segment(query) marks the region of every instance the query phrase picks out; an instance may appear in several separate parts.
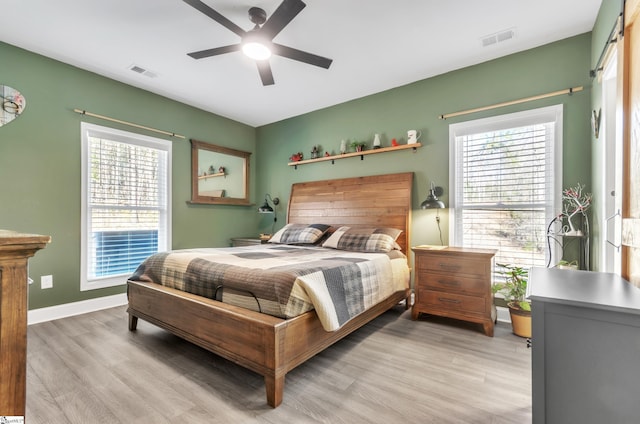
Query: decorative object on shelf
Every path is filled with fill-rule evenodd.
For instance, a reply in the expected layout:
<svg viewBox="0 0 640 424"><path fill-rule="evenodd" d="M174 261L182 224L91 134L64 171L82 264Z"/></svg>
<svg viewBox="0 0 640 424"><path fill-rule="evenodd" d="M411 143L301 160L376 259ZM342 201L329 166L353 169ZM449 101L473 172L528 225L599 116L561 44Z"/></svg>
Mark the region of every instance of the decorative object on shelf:
<svg viewBox="0 0 640 424"><path fill-rule="evenodd" d="M592 198L591 193L583 193L584 185L579 184L575 187L571 187L564 190L562 195L563 201L563 214L566 218L568 223L568 227L564 225L563 230L564 234L568 236L582 236L583 234L582 230L576 229L572 220L576 214L580 213L580 214L585 215L587 210L590 206Z"/></svg>
<svg viewBox="0 0 640 424"><path fill-rule="evenodd" d="M213 165L210 165L208 169L208 174L214 174L216 173L215 168Z"/></svg>
<svg viewBox="0 0 640 424"><path fill-rule="evenodd" d="M594 134L595 138L598 139L599 137L599 132L601 120L601 109L597 110L599 111L593 110L592 113L592 120L591 118L592 127Z"/></svg>
<svg viewBox="0 0 640 424"><path fill-rule="evenodd" d="M346 152L346 140L342 139L344 140L341 140L340 149L340 154L345 154Z"/></svg>
<svg viewBox="0 0 640 424"><path fill-rule="evenodd" d="M336 160L357 157L359 157L362 161L366 155L386 153L394 151L405 150L411 149L415 153L418 148L422 146L419 142L413 145L401 145L394 147L382 147L379 149L374 149L358 152L352 152L336 155L329 155L325 154L325 156L312 159L293 161L289 162L287 166L293 166L296 170L298 165L303 165L317 162L330 161L333 165Z"/></svg>
<svg viewBox="0 0 640 424"><path fill-rule="evenodd" d="M437 196L443 195L443 187L435 186L435 182L430 182L430 188L428 197L421 204L421 209L436 209L436 221L439 233L439 236L441 245L444 245L442 235L440 224L439 209L445 208L445 205L443 201L439 200Z"/></svg>
<svg viewBox="0 0 640 424"><path fill-rule="evenodd" d="M299 153L295 153L288 159L292 162L297 162L303 160L303 153L301 152L297 152Z"/></svg>
<svg viewBox="0 0 640 424"><path fill-rule="evenodd" d="M0 117L0 127L12 121L22 114L26 106L26 99L19 91L8 86L0 85L0 100L1 104Z"/></svg>
<svg viewBox="0 0 640 424"><path fill-rule="evenodd" d="M417 143L421 135L421 132L416 130L409 130L407 133L407 140L408 138L407 144L413 144Z"/></svg>
<svg viewBox="0 0 640 424"><path fill-rule="evenodd" d="M321 153L320 146L316 146L314 145L311 151L311 159L315 159L320 157L320 151Z"/></svg>
<svg viewBox="0 0 640 424"><path fill-rule="evenodd" d="M497 273L504 278L504 281L496 283L492 286L492 291L503 295L509 309L511 320L513 333L521 337L527 338L531 337L531 303L526 299L526 295L528 279L528 270L520 266L515 265L495 264L500 268Z"/></svg>
<svg viewBox="0 0 640 424"><path fill-rule="evenodd" d="M381 143L379 134L376 133L374 136L373 143L373 149L378 149L381 147Z"/></svg>
<svg viewBox="0 0 640 424"><path fill-rule="evenodd" d="M264 204L258 208L258 212L263 214L272 213L274 214L274 219L273 221L271 234L274 234L275 225L277 221L277 206L280 202L278 197L272 198L268 192L265 196ZM268 200L270 200L274 207L271 207ZM261 234L262 237L265 234Z"/></svg>
<svg viewBox="0 0 640 424"><path fill-rule="evenodd" d="M326 151L324 156L327 157L331 156L329 152L327 151Z"/></svg>
<svg viewBox="0 0 640 424"><path fill-rule="evenodd" d="M355 152L360 152L364 151L367 145L367 143L366 142L354 141L349 145L354 149Z"/></svg>
<svg viewBox="0 0 640 424"><path fill-rule="evenodd" d="M396 139L397 138L393 138L391 141L391 145L394 147L399 146L399 144Z"/></svg>
<svg viewBox="0 0 640 424"><path fill-rule="evenodd" d="M218 168L218 173L226 174L226 168L223 166L222 166Z"/></svg>

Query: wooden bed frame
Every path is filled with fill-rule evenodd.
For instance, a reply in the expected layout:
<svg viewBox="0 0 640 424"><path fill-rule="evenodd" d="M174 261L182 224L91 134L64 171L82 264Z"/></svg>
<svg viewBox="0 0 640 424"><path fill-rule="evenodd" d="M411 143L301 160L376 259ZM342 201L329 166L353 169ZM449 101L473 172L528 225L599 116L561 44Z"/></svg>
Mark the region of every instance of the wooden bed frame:
<svg viewBox="0 0 640 424"><path fill-rule="evenodd" d="M410 290L398 291L377 305L355 317L335 332L325 332L314 310L290 319L281 319L162 286L158 284L128 281L129 319L129 330L135 331L139 317L197 345L264 376L268 404L275 408L282 403L286 373L407 298ZM321 223L333 225L392 227L404 230L397 242L408 257L413 172L300 183L293 184L288 209L288 223Z"/></svg>

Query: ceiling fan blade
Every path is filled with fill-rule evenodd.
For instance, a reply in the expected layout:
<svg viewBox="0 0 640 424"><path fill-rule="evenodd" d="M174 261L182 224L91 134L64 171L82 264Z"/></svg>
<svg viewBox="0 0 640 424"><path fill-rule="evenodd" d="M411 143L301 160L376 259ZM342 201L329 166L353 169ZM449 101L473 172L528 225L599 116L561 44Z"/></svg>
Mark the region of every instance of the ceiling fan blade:
<svg viewBox="0 0 640 424"><path fill-rule="evenodd" d="M332 63L332 59L327 58L282 45L274 43L272 43L272 53L287 58L323 68L328 69Z"/></svg>
<svg viewBox="0 0 640 424"><path fill-rule="evenodd" d="M271 68L268 60L256 60L256 62L260 76L261 80L262 80L263 86L272 85L274 84L274 80Z"/></svg>
<svg viewBox="0 0 640 424"><path fill-rule="evenodd" d="M199 0L182 0L186 3L198 10L212 19L225 27L236 34L242 37L246 32L246 31L201 1Z"/></svg>
<svg viewBox="0 0 640 424"><path fill-rule="evenodd" d="M283 1L259 30L261 35L266 37L271 40L292 20L299 14L301 10L305 8L306 4L300 0L283 0Z"/></svg>
<svg viewBox="0 0 640 424"><path fill-rule="evenodd" d="M200 59L213 56L231 52L239 51L241 48L241 44L236 44L214 48L188 53L188 57L189 56L195 59Z"/></svg>

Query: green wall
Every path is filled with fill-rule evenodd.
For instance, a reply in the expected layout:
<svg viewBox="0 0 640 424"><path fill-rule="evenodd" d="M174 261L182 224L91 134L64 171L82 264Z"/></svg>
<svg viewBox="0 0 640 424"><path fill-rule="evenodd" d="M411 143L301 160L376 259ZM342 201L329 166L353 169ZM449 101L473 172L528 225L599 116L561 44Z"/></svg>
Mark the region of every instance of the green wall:
<svg viewBox="0 0 640 424"><path fill-rule="evenodd" d="M71 111L77 108L182 134L187 137L252 152L250 198L260 204L266 192L279 199L277 229L284 225L291 183L302 181L410 171L414 172L412 244L439 243L434 211L420 210L419 205L426 196L429 181L445 188L443 199L448 204L449 168L448 127L451 123L560 103L564 103L564 186L591 181L591 152L590 135L591 81L588 74L592 60L591 33L421 81L254 129L250 127L5 44L0 43L0 82L23 91L28 107L19 119L0 129L0 228L51 235L53 242L30 261L30 273L36 282L30 288L30 309L38 308L124 292L122 287L80 293L80 123L83 117ZM257 214L254 207L197 205L186 204L190 194L190 143L179 139L173 146L173 247L226 246L230 237L270 232L274 216ZM308 158L313 145L320 145L322 150L338 151L341 139L372 141L374 133L381 133L383 146L389 145L392 137L405 143L407 129L421 130L423 147L413 153L409 150L336 161L304 165L295 169L286 165L292 153L302 151ZM540 94L576 86L585 86L582 92L445 120L437 119L442 114ZM54 278L54 289L39 290L39 277L51 273ZM89 122L131 131L135 130L95 119L84 118ZM446 213L441 214L444 240L448 243L448 222Z"/></svg>
<svg viewBox="0 0 640 424"><path fill-rule="evenodd" d="M252 152L251 169L256 169L255 141L256 135L254 128L79 69L0 42L0 83L20 90L26 98L26 108L22 116L0 129L0 228L52 236L52 243L30 260L30 275L36 281L30 288L30 309L38 308L124 292L124 287L80 292L80 165L80 121L85 121L153 136L157 134L82 116L73 112L75 108L185 135L187 140L173 139L172 200L172 240L174 248L205 246L228 246L230 236L247 235L246 222L255 227L257 218L254 207L238 206L187 205L190 196L190 138ZM40 275L53 274L54 285L52 289L40 290ZM250 187L251 199L255 199L255 176L251 177Z"/></svg>
<svg viewBox="0 0 640 424"><path fill-rule="evenodd" d="M410 171L415 173L411 244L440 244L434 210L419 210L420 203L426 198L430 181L445 188L442 199L449 204L449 124L462 121L562 103L564 107L563 186L591 182L590 108L591 82L589 75L591 59L591 34L584 34L524 52L420 81L377 94L261 127L257 131L258 191L278 196L286 202L279 208L285 212L291 182ZM338 151L341 139L372 141L374 133L381 133L384 147L395 137L405 144L407 129L421 130L423 147L413 153L409 150L366 156L364 160L357 158L299 166L297 170L286 165L292 152L302 151L308 158L313 145L320 144L323 150ZM444 120L437 119L442 114L528 97L577 86L584 86L584 90L576 93ZM442 222L444 242L448 243L448 222L445 211ZM262 229L270 222L261 221Z"/></svg>

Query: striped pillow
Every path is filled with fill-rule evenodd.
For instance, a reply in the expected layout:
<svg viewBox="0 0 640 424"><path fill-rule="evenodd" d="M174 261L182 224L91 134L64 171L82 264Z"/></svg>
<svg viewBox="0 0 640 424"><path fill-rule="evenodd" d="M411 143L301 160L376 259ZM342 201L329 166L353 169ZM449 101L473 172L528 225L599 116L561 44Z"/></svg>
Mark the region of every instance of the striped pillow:
<svg viewBox="0 0 640 424"><path fill-rule="evenodd" d="M329 225L321 224L287 224L275 234L269 241L269 243L292 244L313 244L319 241L323 235L327 232L330 227Z"/></svg>
<svg viewBox="0 0 640 424"><path fill-rule="evenodd" d="M366 227L354 228L345 226L337 229L322 245L324 247L350 251L369 252L388 252L398 248L396 240L403 231L392 228L372 228Z"/></svg>

